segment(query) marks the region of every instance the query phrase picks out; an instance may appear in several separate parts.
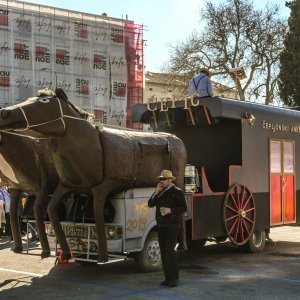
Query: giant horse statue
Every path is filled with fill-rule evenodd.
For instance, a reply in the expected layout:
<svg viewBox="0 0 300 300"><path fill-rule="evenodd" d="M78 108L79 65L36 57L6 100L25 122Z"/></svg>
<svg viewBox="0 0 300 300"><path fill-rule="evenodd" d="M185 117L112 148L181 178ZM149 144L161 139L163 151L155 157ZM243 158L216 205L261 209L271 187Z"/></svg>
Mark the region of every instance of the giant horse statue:
<svg viewBox="0 0 300 300"><path fill-rule="evenodd" d="M39 236L42 249L41 258L50 257L50 249L47 237L45 231L45 226L43 220L42 209L47 206L48 195L53 193L58 183L58 178L49 148L47 139L36 139L13 132L0 132L0 170L1 176L9 183L11 200L10 213L11 225L13 238L15 243L14 252L19 253L23 251L19 224L18 211L20 195L23 190L29 195L36 195L36 200L34 206L34 213L36 221L36 226Z"/></svg>
<svg viewBox="0 0 300 300"><path fill-rule="evenodd" d="M70 250L60 223L57 211L58 206L63 196L70 191L92 194L94 201L94 212L99 254L98 260L105 263L108 259L103 210L105 201L108 195L117 193L123 190L137 187L156 186L157 178L162 169L170 169L177 178L177 186L184 187L184 173L186 161L186 151L183 142L174 135L163 133L155 133L116 129L103 126L94 127L85 119L80 111L70 102L62 89L57 89L54 93L48 90L44 91L39 91L37 96L28 99L22 103L5 108L0 111L0 130L20 130L26 134L38 134L48 138L54 162L60 181L48 206L48 214L57 238L62 250L62 258L67 259L71 257Z"/></svg>

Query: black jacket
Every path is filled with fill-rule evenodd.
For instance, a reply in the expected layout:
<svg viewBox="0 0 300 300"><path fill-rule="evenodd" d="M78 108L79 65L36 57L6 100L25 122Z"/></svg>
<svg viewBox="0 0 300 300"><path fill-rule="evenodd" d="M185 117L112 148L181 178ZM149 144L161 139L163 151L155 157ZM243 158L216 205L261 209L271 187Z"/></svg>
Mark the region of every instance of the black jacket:
<svg viewBox="0 0 300 300"><path fill-rule="evenodd" d="M158 195L152 195L148 202L148 207L152 207L156 206L156 221L159 226L171 226L180 227L183 214L187 209L186 201L184 192L179 188L174 185L165 191L164 191ZM166 207L171 208L171 213L164 216L161 215L160 211L160 207Z"/></svg>

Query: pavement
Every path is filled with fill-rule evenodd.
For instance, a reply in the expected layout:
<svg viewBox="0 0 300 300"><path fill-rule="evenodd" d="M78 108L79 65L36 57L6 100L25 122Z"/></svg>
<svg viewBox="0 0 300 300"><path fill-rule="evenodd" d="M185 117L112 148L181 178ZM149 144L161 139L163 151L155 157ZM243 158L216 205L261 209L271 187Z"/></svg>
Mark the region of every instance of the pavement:
<svg viewBox="0 0 300 300"><path fill-rule="evenodd" d="M172 288L159 286L163 278L163 272L147 273L142 273L133 259L124 260L107 264L81 263L77 262L55 265L56 258L52 257L44 259L39 258L40 251L38 243L30 244L33 248L26 254L16 254L11 251L12 243L6 238L0 239L0 299L16 300L21 299L140 299L273 299L300 299L300 227L287 226L271 229L270 237L273 241L267 241L264 252L257 254L245 253L227 241L219 244L213 242L209 243L203 248L194 248L179 254L180 270L180 281L179 286Z"/></svg>

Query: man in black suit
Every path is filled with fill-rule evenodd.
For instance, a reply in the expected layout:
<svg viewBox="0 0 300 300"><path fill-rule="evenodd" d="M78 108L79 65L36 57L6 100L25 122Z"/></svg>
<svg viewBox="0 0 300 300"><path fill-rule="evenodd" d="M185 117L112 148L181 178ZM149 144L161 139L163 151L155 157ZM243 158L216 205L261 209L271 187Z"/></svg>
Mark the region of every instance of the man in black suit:
<svg viewBox="0 0 300 300"><path fill-rule="evenodd" d="M158 227L158 236L161 254L162 263L164 271L165 280L160 284L164 286L175 287L178 285L179 275L179 270L178 266L177 255L175 251L178 235L182 221L183 214L187 209L185 196L184 192L172 182L176 179L170 170L163 170L158 178L159 180L155 191L148 202L148 206L152 207L156 206L156 219Z"/></svg>

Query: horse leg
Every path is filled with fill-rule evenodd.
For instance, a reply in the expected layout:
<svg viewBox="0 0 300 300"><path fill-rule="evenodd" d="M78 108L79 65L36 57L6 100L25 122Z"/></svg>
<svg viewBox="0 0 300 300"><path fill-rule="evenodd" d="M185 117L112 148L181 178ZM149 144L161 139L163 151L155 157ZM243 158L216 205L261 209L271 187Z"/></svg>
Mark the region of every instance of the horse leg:
<svg viewBox="0 0 300 300"><path fill-rule="evenodd" d="M45 230L45 225L43 220L42 209L42 208L46 206L47 202L47 192L45 188L44 186L37 194L34 206L34 214L36 221L36 229L38 233L42 249L41 257L42 259L50 256L51 254L49 245L47 237Z"/></svg>
<svg viewBox="0 0 300 300"><path fill-rule="evenodd" d="M21 253L23 249L22 245L22 241L21 237L19 219L18 211L19 205L19 199L21 192L20 190L16 189L11 189L10 192L11 201L10 208L10 219L12 234L15 246L13 250L16 253Z"/></svg>
<svg viewBox="0 0 300 300"><path fill-rule="evenodd" d="M94 209L95 225L98 243L98 261L101 262L108 262L107 244L105 231L104 218L104 204L107 196L111 190L111 188L110 184L103 184L102 182L102 184L92 189Z"/></svg>
<svg viewBox="0 0 300 300"><path fill-rule="evenodd" d="M64 232L60 223L59 217L57 213L57 210L61 200L62 200L63 196L67 194L70 190L66 188L59 183L49 203L47 210L51 223L55 232L55 234L62 251L62 257L60 257L64 260L67 260L71 258L70 248L69 248Z"/></svg>

